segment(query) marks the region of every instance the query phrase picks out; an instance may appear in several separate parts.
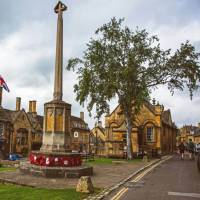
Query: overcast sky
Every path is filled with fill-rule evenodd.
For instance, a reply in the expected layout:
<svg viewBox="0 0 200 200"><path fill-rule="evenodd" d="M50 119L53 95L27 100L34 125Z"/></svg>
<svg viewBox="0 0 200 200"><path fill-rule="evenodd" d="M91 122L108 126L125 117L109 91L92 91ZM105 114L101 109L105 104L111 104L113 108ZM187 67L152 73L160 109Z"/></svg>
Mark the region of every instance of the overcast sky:
<svg viewBox="0 0 200 200"><path fill-rule="evenodd" d="M55 56L56 23L57 17L53 10L57 0L0 0L0 73L6 81L10 89L10 93L3 92L3 108L15 109L15 100L17 96L22 97L22 107L28 110L28 100L37 100L37 110L39 114L43 114L43 106L45 102L52 100ZM175 50L180 46L181 42L188 40L200 51L200 0L169 0L165 1L159 0L62 0L68 6L68 10L64 14L64 67L67 63L67 60L71 57L81 56L90 38L94 36L94 32L98 27L107 22L113 17L121 18L125 17L125 24L134 30L137 26L141 29L145 28L151 34L156 34L160 39L161 47L165 49L168 48ZM172 97L166 88L161 87L151 95L158 101L165 106L165 109L170 109L172 114L172 118L179 127L185 124L191 124L196 125L200 120L200 91L196 92L192 102L186 90L182 93L178 92ZM89 117L86 108L82 108L75 100L75 95L73 92L73 86L76 82L76 77L74 73L64 70L64 82L63 91L64 95L63 99L67 102L72 104L72 114L78 116L81 110L85 112L85 118L91 129L94 124L94 119ZM112 110L117 104L113 101L111 106Z"/></svg>

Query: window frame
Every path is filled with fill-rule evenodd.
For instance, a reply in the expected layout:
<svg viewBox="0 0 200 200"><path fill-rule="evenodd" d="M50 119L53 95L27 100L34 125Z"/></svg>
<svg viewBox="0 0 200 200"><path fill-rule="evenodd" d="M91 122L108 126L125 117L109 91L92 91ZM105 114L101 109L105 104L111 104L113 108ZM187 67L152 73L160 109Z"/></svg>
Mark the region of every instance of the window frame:
<svg viewBox="0 0 200 200"><path fill-rule="evenodd" d="M147 143L155 143L156 142L155 139L155 129L153 125L149 126L147 126L146 129L146 139ZM148 136L148 134L149 136L148 131L149 129L153 130L151 132L150 141Z"/></svg>

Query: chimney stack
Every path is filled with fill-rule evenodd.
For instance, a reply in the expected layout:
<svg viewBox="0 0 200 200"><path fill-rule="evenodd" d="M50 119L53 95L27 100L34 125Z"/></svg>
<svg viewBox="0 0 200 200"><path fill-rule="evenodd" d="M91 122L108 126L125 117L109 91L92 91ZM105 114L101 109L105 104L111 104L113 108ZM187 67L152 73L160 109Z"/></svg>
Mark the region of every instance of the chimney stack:
<svg viewBox="0 0 200 200"><path fill-rule="evenodd" d="M32 110L32 101L29 101L29 111L31 114Z"/></svg>
<svg viewBox="0 0 200 200"><path fill-rule="evenodd" d="M16 97L16 111L20 111L21 107L21 98L20 97Z"/></svg>
<svg viewBox="0 0 200 200"><path fill-rule="evenodd" d="M80 112L80 117L84 122L84 112Z"/></svg>
<svg viewBox="0 0 200 200"><path fill-rule="evenodd" d="M3 89L4 88L0 87L0 108L2 105L2 97Z"/></svg>
<svg viewBox="0 0 200 200"><path fill-rule="evenodd" d="M35 113L36 113L36 101L34 99L32 102L32 112Z"/></svg>

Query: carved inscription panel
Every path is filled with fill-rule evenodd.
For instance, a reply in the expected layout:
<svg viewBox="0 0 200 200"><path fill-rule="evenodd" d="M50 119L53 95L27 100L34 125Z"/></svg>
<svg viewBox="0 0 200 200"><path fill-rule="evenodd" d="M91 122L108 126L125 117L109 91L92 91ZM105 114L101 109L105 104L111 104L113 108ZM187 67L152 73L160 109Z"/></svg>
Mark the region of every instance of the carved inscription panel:
<svg viewBox="0 0 200 200"><path fill-rule="evenodd" d="M47 111L46 126L46 130L49 131L53 131L54 117L53 112L53 108L48 108Z"/></svg>
<svg viewBox="0 0 200 200"><path fill-rule="evenodd" d="M55 119L55 131L64 131L64 122L63 124L64 120L63 113L63 108L56 108Z"/></svg>

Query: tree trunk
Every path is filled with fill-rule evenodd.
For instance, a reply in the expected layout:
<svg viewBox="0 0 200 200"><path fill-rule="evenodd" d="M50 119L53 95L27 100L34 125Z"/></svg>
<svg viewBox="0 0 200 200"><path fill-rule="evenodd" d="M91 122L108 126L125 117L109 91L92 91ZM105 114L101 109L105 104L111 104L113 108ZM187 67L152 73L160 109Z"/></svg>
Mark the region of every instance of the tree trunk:
<svg viewBox="0 0 200 200"><path fill-rule="evenodd" d="M130 160L132 159L132 144L131 140L132 126L133 128L132 122L130 117L126 117L127 125L127 159Z"/></svg>

